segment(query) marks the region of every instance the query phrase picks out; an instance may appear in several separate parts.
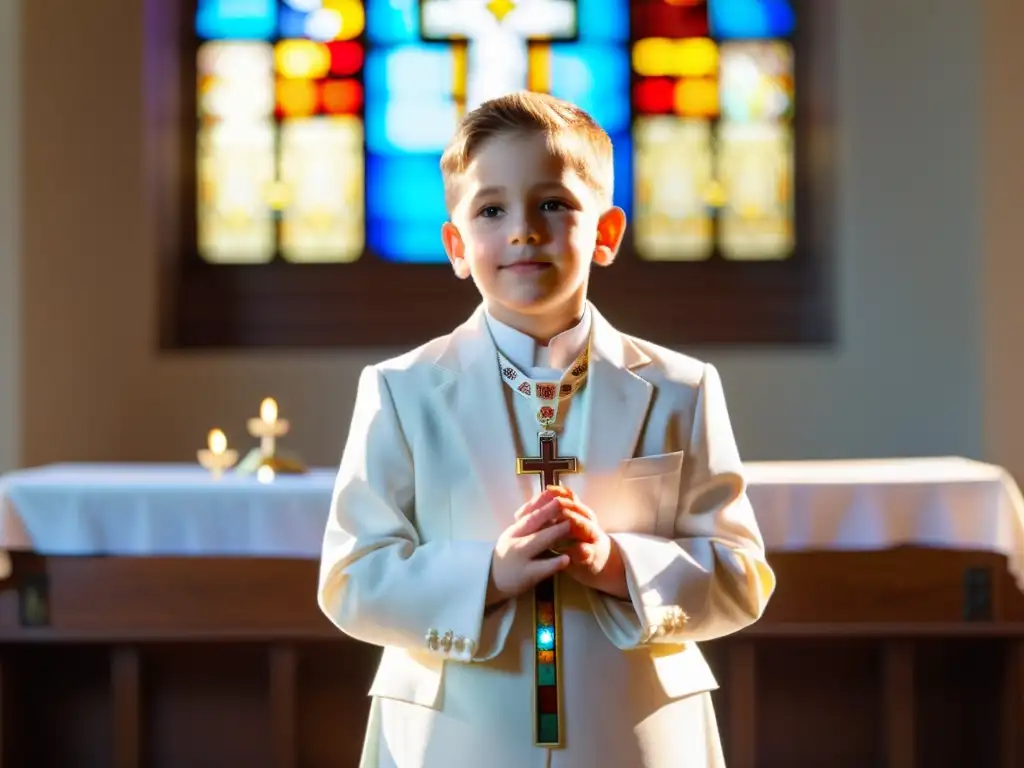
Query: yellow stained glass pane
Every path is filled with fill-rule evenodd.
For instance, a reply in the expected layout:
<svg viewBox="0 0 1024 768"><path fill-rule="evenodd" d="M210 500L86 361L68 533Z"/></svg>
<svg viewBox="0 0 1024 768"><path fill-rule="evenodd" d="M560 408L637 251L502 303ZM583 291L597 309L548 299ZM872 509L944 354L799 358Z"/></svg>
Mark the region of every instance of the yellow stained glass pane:
<svg viewBox="0 0 1024 768"><path fill-rule="evenodd" d="M673 77L709 77L717 74L719 65L719 55L717 43L707 38L674 39L653 37L641 39L634 44L632 58L634 68L639 75L646 77L668 76Z"/></svg>
<svg viewBox="0 0 1024 768"><path fill-rule="evenodd" d="M315 114L319 108L320 104L319 90L317 84L311 80L299 79L294 80L280 79L277 84L277 101L281 114L288 117L301 117Z"/></svg>
<svg viewBox="0 0 1024 768"><path fill-rule="evenodd" d="M364 248L363 149L362 123L357 117L345 115L286 120L281 125L281 150L280 161L282 197L279 202L281 209L281 254L287 261L304 263L351 262L358 259Z"/></svg>
<svg viewBox="0 0 1024 768"><path fill-rule="evenodd" d="M791 256L794 245L794 210L793 187L794 159L792 134L789 126L782 123L753 123L724 122L719 125L718 173L724 193L725 204L720 213L719 234L720 250L725 258L737 260L779 260Z"/></svg>
<svg viewBox="0 0 1024 768"><path fill-rule="evenodd" d="M207 122L213 120L239 120L258 121L273 116L274 107L273 48L268 44L256 42L210 42L202 45L197 56L198 82L198 111L200 119Z"/></svg>
<svg viewBox="0 0 1024 768"><path fill-rule="evenodd" d="M794 87L794 61L792 47L785 42L771 41L767 42L743 42L723 43L721 50L720 95L723 116L729 120L747 122L786 120L792 114Z"/></svg>
<svg viewBox="0 0 1024 768"><path fill-rule="evenodd" d="M278 42L275 48L274 55L277 72L284 78L301 78L316 79L326 77L330 71L331 59L330 51L326 45L309 40L291 39Z"/></svg>
<svg viewBox="0 0 1024 768"><path fill-rule="evenodd" d="M199 253L205 260L215 263L262 263L272 260L276 247L273 214L266 195L267 189L273 187L275 150L273 122L268 121L229 120L200 128L198 135L198 201L197 220Z"/></svg>
<svg viewBox="0 0 1024 768"><path fill-rule="evenodd" d="M633 227L638 254L645 260L702 260L711 256L714 246L714 231L708 197L713 180L712 131L710 123L705 120L658 116L638 119L635 128L635 210Z"/></svg>
<svg viewBox="0 0 1024 768"><path fill-rule="evenodd" d="M712 78L684 78L677 81L674 90L674 107L676 114L687 117L716 117L719 111L718 92L718 82Z"/></svg>

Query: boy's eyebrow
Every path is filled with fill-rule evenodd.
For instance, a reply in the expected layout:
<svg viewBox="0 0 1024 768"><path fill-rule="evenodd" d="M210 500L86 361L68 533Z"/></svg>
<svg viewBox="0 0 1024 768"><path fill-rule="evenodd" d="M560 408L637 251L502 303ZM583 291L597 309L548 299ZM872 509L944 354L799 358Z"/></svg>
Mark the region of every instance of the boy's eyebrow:
<svg viewBox="0 0 1024 768"><path fill-rule="evenodd" d="M489 186L478 189L473 196L474 199L491 195L499 194L505 191L505 187L501 186Z"/></svg>
<svg viewBox="0 0 1024 768"><path fill-rule="evenodd" d="M477 201L483 198L501 195L507 191L505 186L493 185L491 186L483 187L475 191L469 199L472 201ZM557 190L571 194L568 188L561 180L547 180L534 185L533 190Z"/></svg>

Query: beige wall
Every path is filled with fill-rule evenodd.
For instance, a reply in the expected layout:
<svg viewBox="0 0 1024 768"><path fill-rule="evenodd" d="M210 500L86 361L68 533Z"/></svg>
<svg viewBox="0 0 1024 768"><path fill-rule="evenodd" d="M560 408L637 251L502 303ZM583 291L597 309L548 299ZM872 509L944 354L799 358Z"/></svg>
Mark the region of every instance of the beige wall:
<svg viewBox="0 0 1024 768"><path fill-rule="evenodd" d="M981 308L984 332L980 342L983 358L985 452L1011 469L1024 484L1024 300L1024 252L1020 243L1024 214L1024 91L1019 83L1024 70L1024 52L1018 32L1024 27L1024 4L1017 0L985 0L983 70L979 88L983 107L980 176L982 180L982 239L980 245L982 273Z"/></svg>
<svg viewBox="0 0 1024 768"><path fill-rule="evenodd" d="M18 103L21 80L19 20L20 0L1 0L0 5L0 472L18 465L20 457L20 419L19 415L21 326L20 319L20 254L19 231L21 224L18 162L20 115Z"/></svg>
<svg viewBox="0 0 1024 768"><path fill-rule="evenodd" d="M987 84L986 75L996 59L1020 58L1011 30L1021 28L1020 0L818 0L838 7L840 129L835 138L839 159L838 229L834 246L839 264L841 342L831 351L753 350L694 350L721 365L743 450L749 459L952 453L995 458L1024 473L1024 452L1009 439L1007 425L1024 420L1024 410L1003 387L1013 369L1002 353L1012 348L1014 328L986 329L981 320L1010 324L1008 297L1020 281L1022 267L1012 259L1009 199L1021 175L1006 172L1005 157L979 149L990 134L1009 141L1008 115L1021 127L1019 92ZM210 426L222 425L234 443L243 438L242 425L266 393L275 395L298 433L290 443L315 463L335 463L347 425L358 369L391 350L313 354L158 354L155 350L155 267L141 175L143 151L141 3L98 0L82 5L35 0L24 4L22 245L23 317L20 331L0 314L0 333L21 339L22 462L66 460L188 460ZM980 3L1003 17L988 29L1000 50L982 57ZM982 214L982 200L1003 199L1002 206ZM0 151L11 144L8 127L0 127ZM0 169L0 202L8 183ZM11 237L0 234L0 255Z"/></svg>

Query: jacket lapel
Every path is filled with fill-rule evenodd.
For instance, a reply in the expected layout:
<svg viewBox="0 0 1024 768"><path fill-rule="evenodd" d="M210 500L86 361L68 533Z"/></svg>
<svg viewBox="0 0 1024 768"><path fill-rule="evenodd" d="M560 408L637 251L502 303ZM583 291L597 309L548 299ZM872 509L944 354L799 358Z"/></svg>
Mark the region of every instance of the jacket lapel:
<svg viewBox="0 0 1024 768"><path fill-rule="evenodd" d="M510 514L536 492L536 479L532 476L520 476L515 473L517 452L496 353L481 306L463 325L456 329L434 363L452 375L436 390L438 404L455 434L461 438L463 454L483 498L487 499L490 515L502 528L510 522ZM620 464L633 456L646 420L654 387L633 371L651 360L632 340L618 332L591 305L592 319L590 366L586 386L588 393L580 456L582 476L566 478L584 499L600 499L610 484L617 483Z"/></svg>
<svg viewBox="0 0 1024 768"><path fill-rule="evenodd" d="M454 434L461 436L463 453L470 471L490 509L490 514L503 528L510 523L512 512L532 496L529 476L518 476L515 471L517 454L505 396L505 384L501 380L496 351L481 307L452 334L447 347L434 363L454 374L436 391L440 407L446 412Z"/></svg>
<svg viewBox="0 0 1024 768"><path fill-rule="evenodd" d="M650 358L630 339L617 331L591 306L593 314L590 365L586 387L590 389L586 413L581 455L582 473L580 498L595 500L604 497L611 484L617 483L619 467L623 461L633 457L645 423L653 394L653 385L632 371L650 362Z"/></svg>

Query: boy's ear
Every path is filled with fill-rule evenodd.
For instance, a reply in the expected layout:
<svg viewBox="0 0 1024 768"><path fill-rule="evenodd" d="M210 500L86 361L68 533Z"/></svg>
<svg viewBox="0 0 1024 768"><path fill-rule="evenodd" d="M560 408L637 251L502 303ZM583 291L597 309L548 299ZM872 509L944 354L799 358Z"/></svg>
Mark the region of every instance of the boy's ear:
<svg viewBox="0 0 1024 768"><path fill-rule="evenodd" d="M441 235L443 246L455 273L461 279L468 279L471 275L468 264L465 259L464 254L465 249L463 240L456 226L449 221L442 224Z"/></svg>
<svg viewBox="0 0 1024 768"><path fill-rule="evenodd" d="M621 208L613 206L604 213L598 221L597 234L597 240L593 260L598 266L608 266L614 262L624 237L626 226L626 214Z"/></svg>

